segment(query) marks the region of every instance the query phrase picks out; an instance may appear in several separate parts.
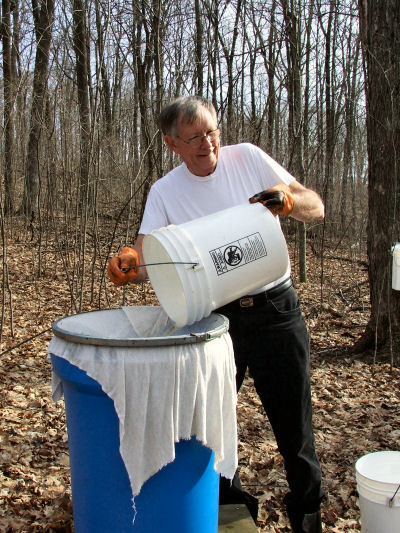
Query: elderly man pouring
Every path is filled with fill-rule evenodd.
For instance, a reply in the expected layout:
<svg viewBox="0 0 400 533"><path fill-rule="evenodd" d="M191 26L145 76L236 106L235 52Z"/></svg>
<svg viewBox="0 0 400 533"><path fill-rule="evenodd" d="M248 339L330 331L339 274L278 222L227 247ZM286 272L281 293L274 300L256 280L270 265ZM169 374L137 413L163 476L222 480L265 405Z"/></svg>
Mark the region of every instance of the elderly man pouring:
<svg viewBox="0 0 400 533"><path fill-rule="evenodd" d="M261 202L277 216L290 216L301 221L323 219L324 207L318 194L302 185L281 166L258 147L247 143L225 146L221 146L216 110L210 102L199 97L182 97L173 101L163 109L160 118L160 126L167 146L182 158L182 163L156 182L150 190L136 243L132 248L124 248L118 256L111 259L108 266L109 277L117 285L123 285L131 281L137 282L146 279L145 267L127 269L127 267L143 264L142 245L144 236L153 230L171 224L180 224L246 202ZM321 485L321 472L314 445L309 367L309 337L296 292L291 279L290 268L284 275L250 294L252 305L242 307L240 298L216 310L229 318L237 372L236 379L238 391L248 369L254 381L255 387L273 429L279 450L283 457L289 489L285 502L293 533L317 533L322 531L320 511L320 504L324 494ZM220 503L237 502L241 497L247 502L250 496L243 492L237 474L231 487L228 481L221 478Z"/></svg>

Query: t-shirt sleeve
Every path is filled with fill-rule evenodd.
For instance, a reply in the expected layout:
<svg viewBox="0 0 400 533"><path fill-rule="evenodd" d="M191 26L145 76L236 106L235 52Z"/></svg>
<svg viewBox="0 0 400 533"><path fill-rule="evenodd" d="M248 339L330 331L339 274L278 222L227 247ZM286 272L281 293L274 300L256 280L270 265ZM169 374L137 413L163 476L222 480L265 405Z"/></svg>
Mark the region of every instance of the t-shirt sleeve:
<svg viewBox="0 0 400 533"><path fill-rule="evenodd" d="M142 220L139 230L139 234L147 234L154 230L168 225L169 223L162 198L158 190L153 186L152 186L148 195Z"/></svg>
<svg viewBox="0 0 400 533"><path fill-rule="evenodd" d="M257 174L260 178L262 187L268 188L282 182L288 185L295 179L286 169L261 149L253 145L250 145L254 163L257 169Z"/></svg>

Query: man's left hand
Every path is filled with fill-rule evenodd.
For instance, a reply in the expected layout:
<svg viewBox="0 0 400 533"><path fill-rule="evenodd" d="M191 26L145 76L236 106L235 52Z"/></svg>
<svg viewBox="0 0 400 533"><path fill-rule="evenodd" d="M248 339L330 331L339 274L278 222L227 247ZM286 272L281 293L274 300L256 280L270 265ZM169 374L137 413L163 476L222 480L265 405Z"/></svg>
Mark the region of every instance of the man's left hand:
<svg viewBox="0 0 400 533"><path fill-rule="evenodd" d="M294 204L294 197L288 185L281 183L277 185L259 193L258 193L249 199L249 203L261 203L271 211L275 215L288 215L292 212Z"/></svg>

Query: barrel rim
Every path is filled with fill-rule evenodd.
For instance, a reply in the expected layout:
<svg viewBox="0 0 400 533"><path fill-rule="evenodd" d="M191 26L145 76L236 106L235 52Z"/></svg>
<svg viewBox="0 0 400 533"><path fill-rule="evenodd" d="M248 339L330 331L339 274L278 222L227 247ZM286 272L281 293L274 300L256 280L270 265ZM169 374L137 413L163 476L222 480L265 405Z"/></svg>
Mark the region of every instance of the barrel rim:
<svg viewBox="0 0 400 533"><path fill-rule="evenodd" d="M52 325L53 334L60 339L76 344L92 345L97 346L122 347L144 346L145 347L178 345L205 342L221 336L229 330L229 321L227 317L218 313L213 313L199 321L189 326L184 326L190 329L190 333L160 337L150 337L110 338L105 338L71 333L61 327L60 323L64 320L80 315L87 315L93 313L112 311L122 308L111 309L95 310L62 317L56 320ZM196 331L196 326L200 325L202 321L208 320L211 316L216 324L211 328L204 331Z"/></svg>

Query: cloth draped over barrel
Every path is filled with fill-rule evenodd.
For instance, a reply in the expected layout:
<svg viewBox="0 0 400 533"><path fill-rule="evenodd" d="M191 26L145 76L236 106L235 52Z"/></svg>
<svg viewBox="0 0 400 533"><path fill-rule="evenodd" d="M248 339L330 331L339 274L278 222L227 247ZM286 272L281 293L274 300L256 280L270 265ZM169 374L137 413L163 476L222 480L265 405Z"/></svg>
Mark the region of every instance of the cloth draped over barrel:
<svg viewBox="0 0 400 533"><path fill-rule="evenodd" d="M182 439L189 439L193 436L214 451L214 469L229 480L233 478L237 464L236 387L232 342L227 332L219 336L200 343L157 346L120 347L79 344L54 336L49 344L48 353L65 359L99 383L104 391L113 401L119 422L120 452L129 476L133 495L138 495L143 484L153 475L175 459L175 443ZM107 323L107 327L117 338L131 335L144 337L156 335L162 325L162 309L150 306L151 319L143 320L138 308L128 307L123 309L135 331L130 331L117 313L115 323ZM53 371L52 376L52 393L54 402L63 396L63 383ZM98 335L99 326L94 323L92 332L85 330L86 334Z"/></svg>

